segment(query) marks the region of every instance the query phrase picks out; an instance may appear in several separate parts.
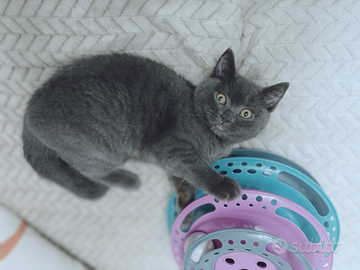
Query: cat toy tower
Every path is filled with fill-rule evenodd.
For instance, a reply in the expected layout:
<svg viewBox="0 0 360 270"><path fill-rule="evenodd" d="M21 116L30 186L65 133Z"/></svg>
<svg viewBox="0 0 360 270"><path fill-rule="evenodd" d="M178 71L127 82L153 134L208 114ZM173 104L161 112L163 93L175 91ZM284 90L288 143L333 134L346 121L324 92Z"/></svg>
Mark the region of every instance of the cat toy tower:
<svg viewBox="0 0 360 270"><path fill-rule="evenodd" d="M172 194L168 205L167 216L168 227L171 232L171 245L174 257L180 268L184 270L276 270L290 269L297 270L331 270L333 262L333 255L336 250L339 239L339 224L338 217L333 205L316 180L304 169L287 159L265 152L253 150L234 150L228 158L222 159L212 164L212 168L222 175L226 175L238 181L242 188L242 196L236 200L228 202L223 202L198 190L195 201L189 205L178 215L175 204L176 194Z"/></svg>

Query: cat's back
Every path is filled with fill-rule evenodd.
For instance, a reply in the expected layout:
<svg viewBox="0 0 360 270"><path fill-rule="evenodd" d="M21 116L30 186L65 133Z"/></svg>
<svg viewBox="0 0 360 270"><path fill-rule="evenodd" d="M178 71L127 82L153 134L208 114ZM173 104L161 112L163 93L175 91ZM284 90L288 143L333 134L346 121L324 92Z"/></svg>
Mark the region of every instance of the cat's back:
<svg viewBox="0 0 360 270"><path fill-rule="evenodd" d="M94 131L100 134L115 134L124 133L128 137L135 137L140 138L140 134L156 134L160 126L164 126L165 122L174 123L174 108L182 105L176 104L190 95L188 82L164 65L146 58L125 54L112 53L113 54L88 57L76 60L72 63L61 68L39 89L35 92L28 105L25 120L40 132L46 129L47 134L53 133L54 137L60 134L71 133L80 136Z"/></svg>
<svg viewBox="0 0 360 270"><path fill-rule="evenodd" d="M121 82L129 86L131 83L140 82L156 83L160 81L159 78L167 81L172 79L177 76L175 72L171 70L164 65L148 58L124 53L113 53L109 54L97 55L78 59L67 65L60 68L53 78L53 80L64 79L74 79L78 80L85 79L92 79L105 82Z"/></svg>
<svg viewBox="0 0 360 270"><path fill-rule="evenodd" d="M124 113L130 105L140 104L145 96L148 100L152 95L156 96L158 91L166 90L168 85L178 76L172 71L163 65L155 62L149 59L126 54L112 53L114 54L100 55L82 58L62 67L41 87L35 92L28 105L28 110L39 113L45 110L48 117L50 117L60 108L59 112L65 113L68 111L74 113L75 115L83 113L92 109L93 114L98 109L107 107L109 109L114 106L120 106ZM56 116L61 118L61 114Z"/></svg>

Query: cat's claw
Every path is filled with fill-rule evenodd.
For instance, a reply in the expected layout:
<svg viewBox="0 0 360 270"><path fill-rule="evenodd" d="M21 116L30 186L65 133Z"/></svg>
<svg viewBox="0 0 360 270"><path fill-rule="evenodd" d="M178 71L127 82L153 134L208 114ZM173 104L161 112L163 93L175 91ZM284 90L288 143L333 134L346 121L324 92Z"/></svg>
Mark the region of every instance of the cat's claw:
<svg viewBox="0 0 360 270"><path fill-rule="evenodd" d="M211 194L214 196L218 199L222 201L231 201L237 199L241 194L241 189L238 183L234 180L228 177L223 177L223 181L220 183L218 185L215 189L215 191Z"/></svg>

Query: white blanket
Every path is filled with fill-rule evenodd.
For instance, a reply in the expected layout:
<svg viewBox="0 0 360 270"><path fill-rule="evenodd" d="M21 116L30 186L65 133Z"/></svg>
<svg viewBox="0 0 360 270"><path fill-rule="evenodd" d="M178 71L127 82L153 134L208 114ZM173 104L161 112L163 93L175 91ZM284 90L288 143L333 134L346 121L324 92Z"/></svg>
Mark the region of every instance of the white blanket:
<svg viewBox="0 0 360 270"><path fill-rule="evenodd" d="M85 270L86 268L82 263L72 258L49 241L42 237L32 228L25 222L16 216L4 207L0 206L0 270L39 270L43 269L50 270Z"/></svg>
<svg viewBox="0 0 360 270"><path fill-rule="evenodd" d="M239 72L265 86L276 82L287 81L292 85L274 113L266 130L257 138L242 144L246 147L271 151L284 156L298 163L313 174L333 201L339 213L341 224L340 252L335 257L335 269L356 269L358 257L357 240L360 236L356 226L360 221L359 209L360 129L360 2L347 0L260 0L224 1L108 0L62 0L46 1L2 0L0 7L0 203L18 213L41 232L80 259L100 270L131 269L177 269L171 250L165 220L165 208L172 189L161 169L151 165L128 163L128 169L140 174L142 186L138 192L127 193L113 188L104 198L94 202L79 199L51 182L43 180L31 169L22 156L21 140L22 118L27 101L39 85L47 79L59 64L78 56L113 51L125 51L147 56L164 63L195 83L209 74L219 56L229 47L235 51Z"/></svg>

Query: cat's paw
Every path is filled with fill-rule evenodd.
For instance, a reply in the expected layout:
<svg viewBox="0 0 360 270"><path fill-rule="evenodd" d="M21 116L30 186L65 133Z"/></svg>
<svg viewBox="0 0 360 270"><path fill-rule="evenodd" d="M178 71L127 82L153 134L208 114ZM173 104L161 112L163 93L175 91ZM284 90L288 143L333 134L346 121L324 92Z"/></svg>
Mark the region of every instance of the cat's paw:
<svg viewBox="0 0 360 270"><path fill-rule="evenodd" d="M102 182L107 185L110 186L119 187L123 188L127 190L134 190L138 189L140 185L140 181L139 177L135 174L125 170L118 169L118 170L112 172L108 175L106 177L102 178Z"/></svg>
<svg viewBox="0 0 360 270"><path fill-rule="evenodd" d="M212 192L212 195L218 199L222 201L231 201L237 199L241 194L241 189L238 183L234 180L228 177L223 177L223 180L214 188L214 192Z"/></svg>

